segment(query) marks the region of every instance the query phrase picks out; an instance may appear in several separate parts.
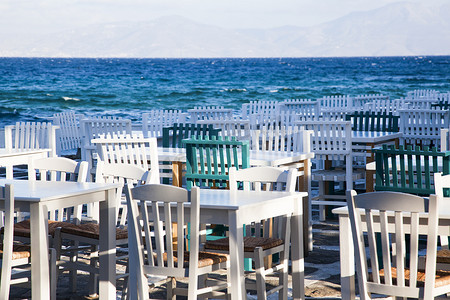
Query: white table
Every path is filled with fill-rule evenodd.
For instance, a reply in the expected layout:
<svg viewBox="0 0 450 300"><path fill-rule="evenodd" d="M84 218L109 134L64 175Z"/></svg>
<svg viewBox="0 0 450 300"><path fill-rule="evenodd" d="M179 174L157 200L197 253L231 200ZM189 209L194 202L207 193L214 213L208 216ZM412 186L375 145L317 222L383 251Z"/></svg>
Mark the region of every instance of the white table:
<svg viewBox="0 0 450 300"><path fill-rule="evenodd" d="M302 198L308 195L304 192L288 193L290 192L266 192L244 191L216 190L202 189L200 192L200 223L228 224L229 228L230 251L231 297L239 300L246 299L246 294L244 278L244 233L243 224L248 224L254 221L269 218L286 214L292 214L291 223L292 228L291 235L291 250L293 299L304 299L304 261L302 220L303 216L302 207ZM139 270L133 266L136 264L135 259L136 255L130 255L130 270Z"/></svg>
<svg viewBox="0 0 450 300"><path fill-rule="evenodd" d="M49 300L50 294L48 245L48 211L89 203L100 202L100 240L99 251L100 273L100 284L99 293L100 299L116 299L116 294L115 237L115 214L116 208L115 191L119 184L82 183L70 182L52 182L0 179L0 186L9 183L14 184L15 198L15 206L21 211L30 212L31 243L32 254L31 255L32 299L38 299Z"/></svg>
<svg viewBox="0 0 450 300"><path fill-rule="evenodd" d="M35 159L40 158L47 157L51 149L27 149L29 150L21 149L12 149L0 148L0 166L6 167L6 179L13 179L13 166L18 165L24 164L28 164L30 159Z"/></svg>
<svg viewBox="0 0 450 300"><path fill-rule="evenodd" d="M340 254L341 291L341 298L344 300L355 300L355 265L354 248L350 220L347 207L333 208L333 213L339 215L339 232ZM446 214L440 214L439 219L438 235L450 236L450 215ZM420 217L419 224L426 224L425 217Z"/></svg>

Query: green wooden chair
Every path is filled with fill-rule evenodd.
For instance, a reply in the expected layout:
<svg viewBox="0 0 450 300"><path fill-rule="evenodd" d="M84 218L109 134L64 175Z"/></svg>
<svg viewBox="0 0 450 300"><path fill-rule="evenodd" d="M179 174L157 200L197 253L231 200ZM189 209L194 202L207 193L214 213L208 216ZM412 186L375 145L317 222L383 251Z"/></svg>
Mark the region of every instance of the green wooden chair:
<svg viewBox="0 0 450 300"><path fill-rule="evenodd" d="M200 124L180 123L176 123L172 126L163 128L163 147L170 148L183 148L186 146L182 142L183 139L187 139L196 136L204 137L205 136L214 137L218 137L219 133L222 129L215 128L210 124Z"/></svg>
<svg viewBox="0 0 450 300"><path fill-rule="evenodd" d="M163 136L162 146L165 148L184 148L185 146L182 142L183 139L191 138L189 137L193 136L198 136L202 137L207 136L214 137L218 137L221 130L222 129L214 128L212 124L200 124L180 123L176 123L172 126L163 128ZM170 162L166 162L162 161L160 166L161 172L162 182L165 184L169 184L172 176Z"/></svg>
<svg viewBox="0 0 450 300"><path fill-rule="evenodd" d="M394 115L391 113L382 112L384 113L364 112L360 112L358 111L351 114L346 114L346 121L351 121L352 125L352 130L355 131L385 132L399 132L399 116Z"/></svg>
<svg viewBox="0 0 450 300"><path fill-rule="evenodd" d="M238 169L249 168L249 141L237 141L235 137L230 138L228 137L197 137L181 141L186 147L186 180L187 190L194 186L207 187L226 188L229 177L228 172L231 167Z"/></svg>
<svg viewBox="0 0 450 300"><path fill-rule="evenodd" d="M375 155L376 169L376 174L375 191L392 191L409 193L424 196L428 196L435 193L433 177L434 173L441 172L445 175L450 174L450 151L444 152L438 152L435 147L431 148L427 147L421 148L417 146L413 149L411 145L406 148L401 145L398 149L391 145L385 145L381 148L372 149Z"/></svg>

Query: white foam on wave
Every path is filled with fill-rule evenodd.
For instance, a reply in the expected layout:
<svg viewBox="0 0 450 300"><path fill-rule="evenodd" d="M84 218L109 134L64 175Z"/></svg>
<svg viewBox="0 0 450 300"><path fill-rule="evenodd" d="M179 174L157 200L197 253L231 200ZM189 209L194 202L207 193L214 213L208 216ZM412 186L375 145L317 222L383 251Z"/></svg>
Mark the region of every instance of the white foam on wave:
<svg viewBox="0 0 450 300"><path fill-rule="evenodd" d="M77 98L67 97L63 97L65 96L61 97L64 99L62 100L69 101L79 101L81 100Z"/></svg>

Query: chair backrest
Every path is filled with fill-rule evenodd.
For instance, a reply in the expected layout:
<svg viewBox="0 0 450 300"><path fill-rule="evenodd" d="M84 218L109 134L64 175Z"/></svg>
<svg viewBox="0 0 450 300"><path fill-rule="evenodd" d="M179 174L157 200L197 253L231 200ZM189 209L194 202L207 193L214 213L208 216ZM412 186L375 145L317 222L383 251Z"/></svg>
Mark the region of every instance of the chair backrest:
<svg viewBox="0 0 450 300"><path fill-rule="evenodd" d="M189 138L192 136L201 136L218 137L221 129L215 128L210 124L179 124L177 123L172 126L163 128L163 147L170 148L183 148L185 147L181 140Z"/></svg>
<svg viewBox="0 0 450 300"><path fill-rule="evenodd" d="M238 190L240 187L244 190L265 191L282 191L295 192L296 182L298 171L294 168L292 168L287 171L285 169L272 167L252 167L238 170L234 167L229 169L229 186L230 190Z"/></svg>
<svg viewBox="0 0 450 300"><path fill-rule="evenodd" d="M96 148L91 144L92 139L98 138L104 136L109 133L110 134L132 134L131 120L127 119L119 119L111 117L101 117L97 118L85 119L81 120L82 135L83 139L81 151L82 159L92 163L92 155Z"/></svg>
<svg viewBox="0 0 450 300"><path fill-rule="evenodd" d="M126 206L122 205L122 201L123 187L128 184L130 186L139 186L145 184L151 183L152 178L151 173L154 172L137 165L133 165L125 163L105 163L102 161L98 161L96 169L96 183L120 183L121 187L116 190L116 222L122 226L126 224L127 216L127 210Z"/></svg>
<svg viewBox="0 0 450 300"><path fill-rule="evenodd" d="M142 114L142 130L145 137L161 137L163 133L163 127L169 127L176 123L185 123L188 114L183 112L180 110L152 110Z"/></svg>
<svg viewBox="0 0 450 300"><path fill-rule="evenodd" d="M221 119L228 119L233 117L233 110L231 109L225 108L222 106L207 106L203 107L194 107L194 109L188 109L188 113L190 117L189 121L192 123L198 123L196 122L200 120Z"/></svg>
<svg viewBox="0 0 450 300"><path fill-rule="evenodd" d="M313 101L310 99L287 99L280 103L279 102L280 112L287 111L294 112L298 115L300 120L312 120L319 117L320 113L320 103L317 101Z"/></svg>
<svg viewBox="0 0 450 300"><path fill-rule="evenodd" d="M434 182L435 194L442 200L439 204L439 214L446 215L450 214L450 207L449 203L450 199L450 175L444 175L440 173L434 173ZM448 240L449 234L444 236L440 236L440 244L442 249L449 249L449 238Z"/></svg>
<svg viewBox="0 0 450 300"><path fill-rule="evenodd" d="M227 137L234 136L239 140L250 140L250 124L249 120L244 120L232 118L218 118L220 119L200 120L195 124L203 124L212 125L215 129L220 129L219 136L223 137Z"/></svg>
<svg viewBox="0 0 450 300"><path fill-rule="evenodd" d="M315 153L315 158L324 160L328 159L331 160L343 160L347 158L351 160L352 150L351 123L348 121L337 121L329 122L325 120L319 121L301 121L297 123L300 128L306 130L311 130L311 151Z"/></svg>
<svg viewBox="0 0 450 300"><path fill-rule="evenodd" d="M273 117L276 116L279 110L279 103L281 102L275 101L251 101L248 103L243 103L241 110L241 118L245 120L250 119L251 116L256 116L260 119L268 120Z"/></svg>
<svg viewBox="0 0 450 300"><path fill-rule="evenodd" d="M56 156L56 130L59 126L54 126L50 123L42 122L17 122L16 125L5 126L5 149L20 149L24 150L33 149L51 149L49 156Z"/></svg>
<svg viewBox="0 0 450 300"><path fill-rule="evenodd" d="M434 288L436 265L437 232L438 224L438 203L440 199L435 195L430 196L429 201L421 197L409 194L390 192L376 192L357 195L355 191L347 191L347 200L357 263L358 279L361 296L369 299L371 293L375 293L401 297L415 298L424 297L420 292L417 284L419 257L419 235L427 235L427 252L425 272L425 294L431 295L429 288ZM428 225L419 224L419 214L421 218L428 215ZM365 238L367 238L370 251L366 251ZM377 243L377 235L381 235L381 245Z"/></svg>
<svg viewBox="0 0 450 300"><path fill-rule="evenodd" d="M268 127L264 126L260 129L251 131L251 144L250 146L251 150L271 151L296 152L308 152L310 140L309 137L311 133L300 129L298 126L292 127L293 126L288 126Z"/></svg>
<svg viewBox="0 0 450 300"><path fill-rule="evenodd" d="M60 181L86 182L88 173L88 163L84 161L79 162L63 157L48 157L50 158L30 159L28 170L28 180L33 181L39 180L42 181ZM59 210L51 210L49 213L49 219L52 220L62 221L69 220L78 224L81 220L82 208L81 206L75 206L73 212L69 209Z"/></svg>
<svg viewBox="0 0 450 300"><path fill-rule="evenodd" d="M372 150L375 155L376 171L375 191L392 191L409 193L426 196L434 193L433 173L441 172L445 174L450 174L450 152L438 152L436 148L429 149L428 147L421 148L417 145L413 150L413 146L400 146L396 149L394 145L383 145L383 148L376 148Z"/></svg>
<svg viewBox="0 0 450 300"><path fill-rule="evenodd" d="M440 92L436 90L418 89L416 90L415 90L407 92L407 99L422 99L426 98L431 99L437 99L440 93Z"/></svg>
<svg viewBox="0 0 450 300"><path fill-rule="evenodd" d="M126 190L127 202L130 217L129 222L129 241L137 246L138 252L138 265L147 274L181 277L186 277L188 269L193 272L198 268L198 259L200 226L199 217L200 212L199 189L195 187L189 192L185 189L168 185L149 184ZM186 234L190 234L189 254L186 254L187 246L185 242ZM189 268L182 263L185 255L189 255ZM189 213L186 209L188 204L190 208ZM176 221L176 232L173 225ZM189 228L188 232L185 228Z"/></svg>
<svg viewBox="0 0 450 300"><path fill-rule="evenodd" d="M238 169L249 168L249 141L237 141L235 137L222 139L221 137L217 138L213 137L199 138L194 138L182 140L186 147L186 185L188 189L195 185L209 187L226 187L229 178L228 174L229 168L234 167Z"/></svg>
<svg viewBox="0 0 450 300"><path fill-rule="evenodd" d="M1 223L3 227L3 232L0 236L0 241L3 246L2 249L2 255L0 259L1 268L1 272L0 283L1 284L0 291L2 291L1 295L2 299L8 299L9 291L9 285L11 277L11 273L13 257L14 225L14 211L15 213L14 204L15 201L14 196L14 188L12 184L7 184L4 186L0 186L0 198L4 203L4 207L3 212L0 216L2 216Z"/></svg>
<svg viewBox="0 0 450 300"><path fill-rule="evenodd" d="M335 95L333 96L325 96L319 99L318 100L320 104L320 108L321 112L325 112L350 111L354 111L355 109L353 106L353 99L351 96L345 95Z"/></svg>
<svg viewBox="0 0 450 300"><path fill-rule="evenodd" d="M402 132L402 136L401 141L405 144L416 144L438 146L440 139L440 130L443 128L449 128L450 120L450 111L446 110L443 111L439 110L430 110L408 109L408 110L399 110L400 120L400 132Z"/></svg>
<svg viewBox="0 0 450 300"><path fill-rule="evenodd" d="M157 141L155 137L149 138L145 138L142 136L132 135L122 135L108 134L104 137L98 138L92 140L92 143L96 145L99 159L106 164L127 164L136 165L146 170L151 170L151 183L159 183L159 165L157 147Z"/></svg>
<svg viewBox="0 0 450 300"><path fill-rule="evenodd" d="M367 111L379 113L392 113L396 115L397 115L398 110L402 109L407 107L407 103L404 102L403 99L373 99L372 101L364 104L364 106L363 111Z"/></svg>
<svg viewBox="0 0 450 300"><path fill-rule="evenodd" d="M280 191L295 192L296 184L298 173L296 169L292 168L287 171L281 168L267 167L254 167L238 170L234 167L229 170L229 182L230 190L236 190L240 189L248 191ZM286 232L290 232L290 226L286 222L286 218L280 217L282 218L276 218L276 222L272 222L271 220L265 220L255 223L255 226L246 225L246 236L254 235L252 236L278 237L286 241L290 239Z"/></svg>
<svg viewBox="0 0 450 300"><path fill-rule="evenodd" d="M54 124L59 126L59 132L58 136L59 148L62 151L71 150L81 148L81 136L80 119L84 116L71 111L67 112L58 113L53 115L53 120Z"/></svg>
<svg viewBox="0 0 450 300"><path fill-rule="evenodd" d="M352 130L355 131L388 132L399 132L399 116L395 116L391 113L387 113L363 112L357 111L353 113L346 115L346 121L352 121Z"/></svg>

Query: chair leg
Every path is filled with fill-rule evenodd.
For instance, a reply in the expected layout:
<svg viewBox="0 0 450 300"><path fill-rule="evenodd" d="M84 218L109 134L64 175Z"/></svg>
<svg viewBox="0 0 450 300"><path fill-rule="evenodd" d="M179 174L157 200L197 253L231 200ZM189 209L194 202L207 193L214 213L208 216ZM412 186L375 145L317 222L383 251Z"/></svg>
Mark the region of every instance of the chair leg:
<svg viewBox="0 0 450 300"><path fill-rule="evenodd" d="M176 282L175 278L171 277L168 281L167 284L167 299L176 300L176 296L173 292L173 290L176 286Z"/></svg>
<svg viewBox="0 0 450 300"><path fill-rule="evenodd" d="M89 292L89 295L98 295L98 291L99 275L98 273L91 271L90 275L89 276L89 284L88 288ZM93 270L98 269L99 265L98 262L98 251L97 246L93 245L91 248L90 262L90 266Z"/></svg>
<svg viewBox="0 0 450 300"><path fill-rule="evenodd" d="M50 258L49 262L50 280L50 299L52 300L56 300L56 293L58 274L57 276L56 256L56 250L52 248L50 248Z"/></svg>
<svg viewBox="0 0 450 300"><path fill-rule="evenodd" d="M256 276L257 298L260 299L267 299L266 289L265 278L264 270L265 272L264 263L263 251L261 247L257 247L254 251L255 257L255 266Z"/></svg>
<svg viewBox="0 0 450 300"><path fill-rule="evenodd" d="M319 187L318 185L319 195L319 201L324 199L325 191L325 182L323 181L319 181ZM326 217L326 213L325 211L326 207L322 205L319 205L319 220L321 221L325 221Z"/></svg>

